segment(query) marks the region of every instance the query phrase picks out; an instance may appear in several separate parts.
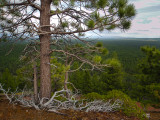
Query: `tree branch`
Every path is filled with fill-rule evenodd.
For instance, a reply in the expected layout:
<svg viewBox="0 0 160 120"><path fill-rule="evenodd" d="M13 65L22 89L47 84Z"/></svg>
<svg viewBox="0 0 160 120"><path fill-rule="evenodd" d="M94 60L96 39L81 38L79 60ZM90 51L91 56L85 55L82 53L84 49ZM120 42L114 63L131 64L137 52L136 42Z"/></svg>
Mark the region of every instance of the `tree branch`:
<svg viewBox="0 0 160 120"><path fill-rule="evenodd" d="M31 0L27 0L30 6L32 6L34 8L39 10L40 12L42 10L40 6L39 8L39 6L32 3Z"/></svg>
<svg viewBox="0 0 160 120"><path fill-rule="evenodd" d="M40 7L34 4L29 0L27 0L27 3L26 1L21 3L17 3L13 2L15 3L11 3L7 4L9 3L2 5L5 6L19 6L23 5L28 6L28 5L34 8L39 10L40 12L42 9Z"/></svg>

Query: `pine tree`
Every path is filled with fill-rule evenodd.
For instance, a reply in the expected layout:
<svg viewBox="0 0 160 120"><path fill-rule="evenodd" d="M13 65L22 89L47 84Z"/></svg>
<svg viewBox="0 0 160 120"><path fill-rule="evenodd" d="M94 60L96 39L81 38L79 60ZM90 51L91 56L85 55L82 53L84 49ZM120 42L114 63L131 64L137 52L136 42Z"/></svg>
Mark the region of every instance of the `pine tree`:
<svg viewBox="0 0 160 120"><path fill-rule="evenodd" d="M138 67L140 72L141 73L137 75L140 80L139 81L139 85L138 85L140 89L142 94L138 96L141 96L141 100L145 100L143 101L149 100L147 101L151 100L151 102L160 102L160 78L159 74L160 68L160 50L155 47L154 47L145 46L141 48L142 52L146 55L145 56L138 65Z"/></svg>
<svg viewBox="0 0 160 120"><path fill-rule="evenodd" d="M70 36L76 39L80 38L76 35L84 35L85 32L94 30L99 29L100 31L105 30L112 30L116 28L119 28L123 30L126 30L130 28L132 18L135 16L135 9L133 4L129 4L127 0L68 0L25 0L21 1L1 0L0 7L0 31L3 37L11 36L17 39L17 40L29 38L33 36L38 36L40 40L38 43L40 46L40 70L41 88L40 86L41 97L50 98L51 92L51 79L50 56L53 51L51 49L51 44L56 43L55 39L58 40L61 38L65 39L65 38ZM51 37L55 38L52 42Z"/></svg>

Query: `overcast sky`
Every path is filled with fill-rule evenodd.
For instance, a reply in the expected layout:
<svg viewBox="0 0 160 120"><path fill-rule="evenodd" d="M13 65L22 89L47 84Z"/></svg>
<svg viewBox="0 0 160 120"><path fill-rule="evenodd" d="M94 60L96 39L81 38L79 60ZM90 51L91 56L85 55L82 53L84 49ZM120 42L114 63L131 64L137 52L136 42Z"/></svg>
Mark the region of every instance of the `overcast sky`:
<svg viewBox="0 0 160 120"><path fill-rule="evenodd" d="M115 30L111 32L105 31L104 31L101 33L96 32L101 35L96 37L104 36L102 37L128 37L145 38L160 38L160 0L128 0L131 1L129 2L134 4L137 11L137 14L135 18L133 19L131 29L125 32L123 32L119 30ZM93 36L93 32L89 32L87 36L91 36L91 33Z"/></svg>

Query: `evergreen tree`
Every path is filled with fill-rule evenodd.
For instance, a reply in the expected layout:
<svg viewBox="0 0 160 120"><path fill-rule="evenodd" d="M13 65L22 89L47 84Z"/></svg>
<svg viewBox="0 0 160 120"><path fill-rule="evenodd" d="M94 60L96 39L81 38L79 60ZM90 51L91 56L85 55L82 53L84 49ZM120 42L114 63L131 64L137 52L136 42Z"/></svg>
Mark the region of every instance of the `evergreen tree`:
<svg viewBox="0 0 160 120"><path fill-rule="evenodd" d="M118 56L113 56L116 58L111 58L107 60L104 60L102 59L103 62L108 63L106 64L111 66L107 67L104 67L106 68L101 71L85 71L81 70L77 71L70 75L70 82L72 82L76 87L76 88L80 89L83 94L89 93L91 92L95 92L101 94L105 94L109 91L114 89L121 90L122 90L123 86L123 78L124 74L122 68L122 66L120 62L117 57ZM78 67L78 62L75 66L77 65Z"/></svg>
<svg viewBox="0 0 160 120"><path fill-rule="evenodd" d="M8 90L9 89L11 90L9 91L14 91L18 88L21 88L22 84L24 87L23 80L14 75L11 74L8 68L7 67L3 73L1 73L0 78L0 83L3 85L4 89Z"/></svg>
<svg viewBox="0 0 160 120"><path fill-rule="evenodd" d="M60 37L65 39L66 36L71 36L77 39L78 38L77 34L81 35L88 31L99 29L100 31L104 30L112 30L116 28L120 28L121 29L126 30L130 28L132 18L135 16L135 10L134 5L128 4L128 0L81 0L83 1L75 0L25 0L21 1L1 0L0 7L0 15L1 13L0 22L1 20L0 27L0 32L5 36L11 36L15 37L19 39L26 38L38 35L40 40L39 42L40 46L40 75L41 85L40 89L41 93L41 97L50 98L51 92L51 79L50 56L52 51L51 48L51 44L56 42L51 40L51 36L55 37L56 39ZM37 16L37 14L38 13L41 15Z"/></svg>
<svg viewBox="0 0 160 120"><path fill-rule="evenodd" d="M139 66L140 74L138 76L139 80L140 78L139 84L141 85L140 89L142 93L143 92L141 99L142 100L148 100L154 102L159 102L160 100L160 78L159 74L160 70L160 50L154 47L145 46L141 48L141 49L145 55L145 59L144 57L141 62L140 62L138 66Z"/></svg>

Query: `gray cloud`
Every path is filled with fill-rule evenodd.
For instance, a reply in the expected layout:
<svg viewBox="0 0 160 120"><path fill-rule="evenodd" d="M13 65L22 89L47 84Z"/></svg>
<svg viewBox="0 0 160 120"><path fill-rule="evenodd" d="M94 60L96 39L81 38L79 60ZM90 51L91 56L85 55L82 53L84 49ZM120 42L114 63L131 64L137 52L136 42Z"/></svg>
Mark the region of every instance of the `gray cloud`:
<svg viewBox="0 0 160 120"><path fill-rule="evenodd" d="M136 32L133 32L135 33L128 33L126 34L134 35L138 35L140 33Z"/></svg>
<svg viewBox="0 0 160 120"><path fill-rule="evenodd" d="M160 28L150 28L153 29L160 30Z"/></svg>
<svg viewBox="0 0 160 120"><path fill-rule="evenodd" d="M148 32L150 30L138 30L136 31Z"/></svg>

